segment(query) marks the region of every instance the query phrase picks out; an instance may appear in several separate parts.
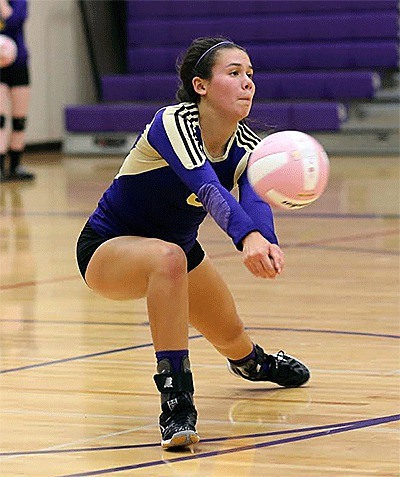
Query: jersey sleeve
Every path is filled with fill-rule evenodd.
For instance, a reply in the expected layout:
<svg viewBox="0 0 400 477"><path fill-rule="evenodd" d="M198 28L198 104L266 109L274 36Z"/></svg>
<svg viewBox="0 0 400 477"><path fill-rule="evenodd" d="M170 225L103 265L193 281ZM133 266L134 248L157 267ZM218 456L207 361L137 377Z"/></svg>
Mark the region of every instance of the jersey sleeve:
<svg viewBox="0 0 400 477"><path fill-rule="evenodd" d="M245 211L228 190L223 187L211 165L207 160L201 145L195 135L194 128L190 129L190 123L186 120L182 120L182 116L175 110L169 111L164 109L157 113L148 131L148 140L150 144L165 160L187 187L196 194L205 209L222 229L230 236L238 249L242 250L242 239L252 231L259 230L252 219Z"/></svg>
<svg viewBox="0 0 400 477"><path fill-rule="evenodd" d="M256 225L257 228L264 237L270 242L274 244L278 244L278 240L275 231L274 220L272 211L270 205L265 202L255 193L248 180L246 171L245 170L238 181L239 193L239 202L243 208L252 219Z"/></svg>

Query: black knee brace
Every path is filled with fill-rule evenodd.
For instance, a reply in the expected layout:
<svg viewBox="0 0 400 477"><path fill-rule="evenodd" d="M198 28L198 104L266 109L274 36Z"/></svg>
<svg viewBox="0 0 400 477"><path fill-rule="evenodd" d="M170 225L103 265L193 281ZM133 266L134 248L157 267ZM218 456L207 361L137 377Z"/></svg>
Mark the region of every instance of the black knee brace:
<svg viewBox="0 0 400 477"><path fill-rule="evenodd" d="M26 122L26 117L13 117L12 120L12 127L13 131L19 131L17 132L23 131L25 130Z"/></svg>
<svg viewBox="0 0 400 477"><path fill-rule="evenodd" d="M6 123L6 117L4 115L0 115L0 129L4 128Z"/></svg>

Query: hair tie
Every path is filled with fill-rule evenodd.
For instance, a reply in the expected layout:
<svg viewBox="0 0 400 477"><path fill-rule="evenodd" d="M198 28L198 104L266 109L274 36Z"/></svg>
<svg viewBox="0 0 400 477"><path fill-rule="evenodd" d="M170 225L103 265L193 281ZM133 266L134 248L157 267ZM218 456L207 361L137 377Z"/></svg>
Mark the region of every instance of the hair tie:
<svg viewBox="0 0 400 477"><path fill-rule="evenodd" d="M216 48L222 45L227 44L234 45L234 43L230 41L222 41L212 46L203 53L197 61L194 67L195 70L197 68L199 64L206 55Z"/></svg>

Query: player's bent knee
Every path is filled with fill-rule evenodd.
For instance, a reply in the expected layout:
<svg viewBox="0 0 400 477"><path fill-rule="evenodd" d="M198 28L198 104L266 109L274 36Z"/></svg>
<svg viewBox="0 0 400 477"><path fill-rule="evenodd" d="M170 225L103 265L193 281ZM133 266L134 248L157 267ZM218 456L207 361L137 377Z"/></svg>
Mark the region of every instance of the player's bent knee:
<svg viewBox="0 0 400 477"><path fill-rule="evenodd" d="M156 270L158 274L162 274L170 279L178 279L183 275L187 273L187 269L186 256L182 248L175 244L171 243L162 243L158 248L157 252L156 263L157 263Z"/></svg>

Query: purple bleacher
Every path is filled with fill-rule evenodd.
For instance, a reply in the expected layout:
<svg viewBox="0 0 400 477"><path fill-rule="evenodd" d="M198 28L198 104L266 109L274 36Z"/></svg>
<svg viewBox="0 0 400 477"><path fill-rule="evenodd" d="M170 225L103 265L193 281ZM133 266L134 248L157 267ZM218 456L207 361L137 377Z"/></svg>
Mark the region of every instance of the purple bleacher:
<svg viewBox="0 0 400 477"><path fill-rule="evenodd" d="M286 13L320 12L355 11L396 11L399 3L395 0L309 0L283 1L268 1L252 0L229 2L220 2L213 0L204 0L196 2L189 0L170 1L166 0L128 0L128 18L138 19L172 17L178 18L189 17L199 17L229 16L233 14L239 17L244 15Z"/></svg>
<svg viewBox="0 0 400 477"><path fill-rule="evenodd" d="M363 12L359 13L340 13L325 15L299 15L251 16L240 19L240 28L238 28L238 17L217 18L175 19L159 19L155 28L154 19L144 20L131 19L127 27L128 41L129 47L142 46L184 45L190 44L194 37L220 35L230 38L234 38L236 43L259 43L285 41L296 41L356 39L392 39L397 37L398 31L398 14L394 12Z"/></svg>
<svg viewBox="0 0 400 477"><path fill-rule="evenodd" d="M256 103L253 107L250 117L255 123L259 130L267 130L271 127L278 129L294 129L306 131L338 130L345 119L344 114L344 107L340 103L327 102L323 103ZM140 132L146 124L150 122L154 114L163 104L148 103L134 104L103 104L89 106L75 105L67 106L65 112L66 130L73 133L104 132Z"/></svg>
<svg viewBox="0 0 400 477"><path fill-rule="evenodd" d="M254 78L256 85L256 101L268 99L306 99L315 98L332 100L339 99L362 98L372 98L381 81L378 74L373 72L293 72L291 73L256 73ZM173 101L177 88L177 74L165 74L163 75L111 75L102 77L103 100L108 102L129 101Z"/></svg>
<svg viewBox="0 0 400 477"><path fill-rule="evenodd" d="M397 68L399 57L399 46L397 40L388 41L375 40L368 42L337 42L327 43L323 42L313 43L288 43L257 45L244 45L248 51L256 70L261 71L288 70L320 69L345 69L378 68ZM129 74L140 73L171 72L175 70L176 57L186 48L173 46L169 47L164 46L151 48L147 47L128 48L128 70Z"/></svg>
<svg viewBox="0 0 400 477"><path fill-rule="evenodd" d="M102 97L104 101L114 102L123 101L155 101L174 100L176 91L178 87L178 79L176 74L152 75L109 75L101 77Z"/></svg>
<svg viewBox="0 0 400 477"><path fill-rule="evenodd" d="M347 119L347 113L343 105L339 103L323 102L325 103L271 103L273 104L257 103L254 104L249 118L255 122L254 126L256 130L268 130L268 128L280 129L291 129L303 131L321 131L325 130L336 131L340 129L340 125Z"/></svg>
<svg viewBox="0 0 400 477"><path fill-rule="evenodd" d="M155 105L154 103L142 104L107 104L102 103L93 105L71 105L66 107L65 112L65 126L67 131L72 132L140 132L147 123L150 122L154 114L162 105Z"/></svg>
<svg viewBox="0 0 400 477"><path fill-rule="evenodd" d="M227 36L246 48L255 68L256 96L251 115L255 129L266 130L270 127L308 131L338 130L346 115L341 101L373 97L380 84L380 74L386 69L398 70L399 58L398 31L398 0L313 0L271 1L249 0L232 2L217 0L127 0L127 75L106 75L101 80L103 104L87 106L68 106L65 111L66 129L71 132L89 133L104 132L140 132L159 107L174 102L177 88L176 60L194 38L202 36Z"/></svg>

